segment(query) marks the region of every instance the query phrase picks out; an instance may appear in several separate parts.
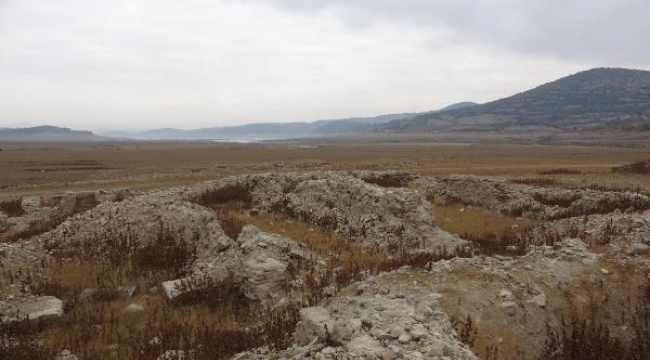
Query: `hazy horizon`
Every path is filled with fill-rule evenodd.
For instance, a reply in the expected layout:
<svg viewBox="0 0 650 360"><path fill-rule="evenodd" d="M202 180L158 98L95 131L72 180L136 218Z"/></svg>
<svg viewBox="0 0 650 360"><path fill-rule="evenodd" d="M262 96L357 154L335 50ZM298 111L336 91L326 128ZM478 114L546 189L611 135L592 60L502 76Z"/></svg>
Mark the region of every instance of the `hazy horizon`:
<svg viewBox="0 0 650 360"><path fill-rule="evenodd" d="M170 128L188 129L268 122L296 122L429 111L462 101L486 102L508 96L565 76L595 67L624 67L650 70L650 47L638 43L650 30L650 3L641 0L552 2L537 0L524 3L512 0L431 2L412 0L396 3L389 1L256 0L190 1L115 1L98 3L75 0L0 0L0 127L26 127L46 124L95 131Z"/></svg>

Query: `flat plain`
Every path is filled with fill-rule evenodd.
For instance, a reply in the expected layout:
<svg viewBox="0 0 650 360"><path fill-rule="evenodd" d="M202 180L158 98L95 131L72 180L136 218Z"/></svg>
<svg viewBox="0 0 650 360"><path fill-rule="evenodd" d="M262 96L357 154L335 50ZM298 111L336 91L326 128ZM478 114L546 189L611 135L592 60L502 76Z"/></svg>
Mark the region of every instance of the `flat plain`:
<svg viewBox="0 0 650 360"><path fill-rule="evenodd" d="M649 189L650 177L641 175L612 173L613 166L650 159L650 148L507 145L429 144L404 142L391 144L351 143L306 145L298 143L230 144L207 142L93 142L95 143L0 144L0 198L38 194L53 194L71 191L122 188L147 189L190 184L231 175L251 173L329 170L400 170L420 173L424 175L469 174L511 179L550 179L559 186L577 187L597 185ZM569 169L568 173L553 169Z"/></svg>

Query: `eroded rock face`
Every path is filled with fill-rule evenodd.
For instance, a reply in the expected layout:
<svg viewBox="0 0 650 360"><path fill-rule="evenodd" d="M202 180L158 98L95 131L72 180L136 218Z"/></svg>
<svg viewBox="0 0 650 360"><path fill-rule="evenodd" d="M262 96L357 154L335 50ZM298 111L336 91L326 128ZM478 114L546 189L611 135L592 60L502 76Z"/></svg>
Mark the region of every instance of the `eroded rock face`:
<svg viewBox="0 0 650 360"><path fill-rule="evenodd" d="M595 214L612 212L618 208L619 212L637 211L650 208L650 198L635 193L605 192L600 191L551 188L542 188L517 184L503 180L485 178L476 176L458 175L445 177L420 177L414 182L418 185L425 187L441 202L456 203L478 206L497 212L518 216L525 216L544 219L556 219Z"/></svg>
<svg viewBox="0 0 650 360"><path fill-rule="evenodd" d="M424 198L407 189L396 189L377 187L355 178L339 179L334 178L304 181L298 184L295 189L284 197L286 211L301 219L305 219L335 231L354 240L361 241L363 245L382 248L415 248L422 247L427 233L433 226L432 207Z"/></svg>
<svg viewBox="0 0 650 360"><path fill-rule="evenodd" d="M253 200L254 212L282 213L294 218L309 222L347 237L359 245L374 249L403 250L429 249L446 247L448 250L463 242L459 239L442 235L436 231L431 204L417 191L405 188L386 188L365 182L360 177L369 174L348 172L316 172L312 173L266 174L235 177L202 185L185 193L185 199L195 197L204 191L234 184L242 185L250 189Z"/></svg>
<svg viewBox="0 0 650 360"><path fill-rule="evenodd" d="M53 250L70 248L71 244L93 256L100 256L108 250L105 244L115 237L128 239L142 244L151 242L162 228L168 229L180 238L197 246L197 267L205 265L223 251L235 244L224 235L214 212L190 202L204 191L234 184L241 184L250 189L256 209L266 212L280 212L318 225L347 237L364 247L394 250L424 250L445 247L449 249L463 242L459 239L439 231L434 227L432 205L420 194L413 190L402 188L384 188L364 182L353 174L329 172L304 174L284 174L240 176L184 188L155 191L118 202L105 202L95 208L87 209L97 200L96 193L68 194L63 199L59 208L67 214L82 211L68 219L55 230L38 238L40 243ZM83 244L93 243L92 248Z"/></svg>
<svg viewBox="0 0 650 360"><path fill-rule="evenodd" d="M68 193L63 196L60 203L59 208L62 213L68 216L94 208L99 203L94 192L82 192L78 193Z"/></svg>
<svg viewBox="0 0 650 360"><path fill-rule="evenodd" d="M257 354L253 351L237 355L232 359L399 359L441 359L445 357L456 359L477 359L477 357L453 336L451 324L446 314L440 310L439 295L413 285L407 285L403 287L386 288L373 279L353 285L364 290L358 295L338 298L325 307L314 307L301 310L301 319L294 335L296 345L284 351L268 354Z"/></svg>
<svg viewBox="0 0 650 360"><path fill-rule="evenodd" d="M162 196L144 196L117 203L105 203L93 209L71 217L54 230L38 237L37 241L55 252L77 251L76 256L103 258L113 250L115 240L124 240L128 244L122 246L141 246L154 243L161 233L167 231L178 240L197 247L197 256L199 260L211 257L232 245L233 241L224 235L214 212L197 205Z"/></svg>

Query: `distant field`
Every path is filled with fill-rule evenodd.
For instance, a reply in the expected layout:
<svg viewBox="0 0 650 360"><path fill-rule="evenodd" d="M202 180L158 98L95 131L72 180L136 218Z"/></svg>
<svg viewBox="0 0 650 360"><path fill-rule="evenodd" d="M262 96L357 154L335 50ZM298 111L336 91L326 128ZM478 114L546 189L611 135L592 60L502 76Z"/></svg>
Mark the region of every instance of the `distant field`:
<svg viewBox="0 0 650 360"><path fill-rule="evenodd" d="M599 185L650 188L650 176L611 174L611 167L631 162L650 159L650 150L641 148L618 148L503 145L441 145L400 143L396 144L354 144L348 143L321 145L277 144L222 144L206 142L113 142L107 143L59 144L0 144L0 197L7 197L74 190L128 187L142 189L188 184L235 174L258 172L365 169L374 170L405 170L428 174L472 174L515 179L552 179L556 185L571 186ZM571 171L555 171L564 168Z"/></svg>

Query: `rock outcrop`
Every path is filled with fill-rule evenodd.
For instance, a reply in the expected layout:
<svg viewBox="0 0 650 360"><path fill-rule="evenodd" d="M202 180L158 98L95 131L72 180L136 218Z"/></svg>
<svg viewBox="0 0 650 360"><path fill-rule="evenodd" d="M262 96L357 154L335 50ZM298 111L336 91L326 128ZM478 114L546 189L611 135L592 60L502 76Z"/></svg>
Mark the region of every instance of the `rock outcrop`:
<svg viewBox="0 0 650 360"><path fill-rule="evenodd" d="M603 191L551 188L542 188L517 184L503 180L464 175L443 177L420 177L415 182L418 186L425 187L439 201L445 203L458 203L486 208L493 211L516 216L524 216L542 219L557 219L596 214L611 213L617 209L622 212L632 212L650 209L650 198L639 194L627 192L601 192Z"/></svg>
<svg viewBox="0 0 650 360"><path fill-rule="evenodd" d="M449 358L470 360L478 358L454 337L450 320L440 307L440 295L414 285L410 285L387 287L381 284L380 278L371 278L352 286L357 288L358 295L341 297L324 307L312 307L301 310L300 315L301 319L294 334L296 345L286 350L269 354L258 354L254 351L236 355L232 360L277 359L441 359Z"/></svg>
<svg viewBox="0 0 650 360"><path fill-rule="evenodd" d="M0 321L5 322L18 321L26 319L32 321L52 321L57 320L63 316L63 303L60 299L50 296L38 297L13 297L4 301L0 299Z"/></svg>

